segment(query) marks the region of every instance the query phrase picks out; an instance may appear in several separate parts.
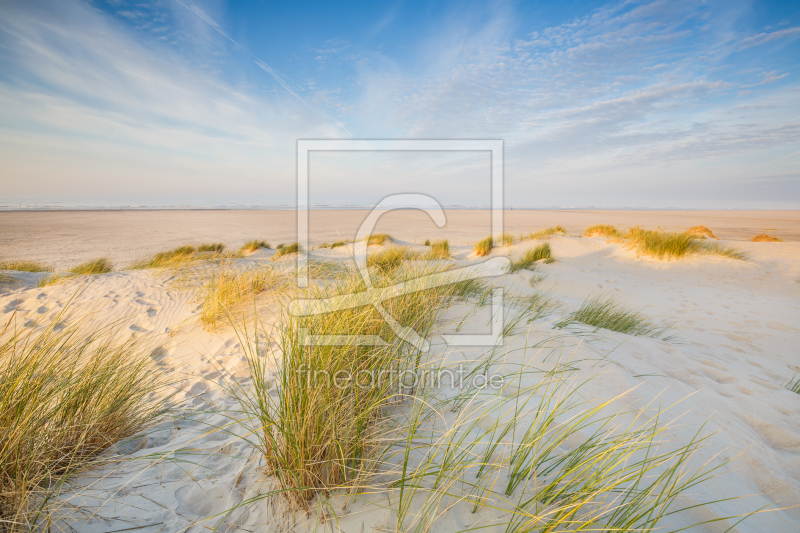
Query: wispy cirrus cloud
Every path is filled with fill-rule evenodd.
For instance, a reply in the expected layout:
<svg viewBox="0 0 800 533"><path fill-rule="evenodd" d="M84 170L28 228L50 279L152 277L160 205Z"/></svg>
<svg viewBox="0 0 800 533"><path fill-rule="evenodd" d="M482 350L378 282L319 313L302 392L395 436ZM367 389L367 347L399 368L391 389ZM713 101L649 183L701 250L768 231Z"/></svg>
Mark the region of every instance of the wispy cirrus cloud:
<svg viewBox="0 0 800 533"><path fill-rule="evenodd" d="M797 38L800 34L800 27L795 27L771 32L760 33L756 35L750 36L742 40L739 50L743 50L755 46L781 39L790 38Z"/></svg>

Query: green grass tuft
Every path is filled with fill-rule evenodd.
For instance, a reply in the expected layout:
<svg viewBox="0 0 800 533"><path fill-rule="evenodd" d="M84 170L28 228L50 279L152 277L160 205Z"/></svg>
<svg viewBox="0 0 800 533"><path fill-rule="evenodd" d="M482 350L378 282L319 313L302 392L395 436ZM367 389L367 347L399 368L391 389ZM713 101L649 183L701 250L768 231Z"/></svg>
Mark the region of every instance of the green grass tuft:
<svg viewBox="0 0 800 533"><path fill-rule="evenodd" d="M427 256L430 259L450 259L450 249L448 240L442 240L440 241L435 241L429 244L430 248L431 248Z"/></svg>
<svg viewBox="0 0 800 533"><path fill-rule="evenodd" d="M107 258L104 257L83 263L69 270L69 273L77 275L94 275L108 273L113 270L113 263Z"/></svg>
<svg viewBox="0 0 800 533"><path fill-rule="evenodd" d="M240 251L245 252L254 252L262 248L267 249L271 249L271 246L266 241L254 239L245 243L241 248Z"/></svg>
<svg viewBox="0 0 800 533"><path fill-rule="evenodd" d="M626 308L611 298L594 297L585 300L579 308L553 326L557 328L562 328L574 323L580 323L600 329L601 328L636 336L646 335L658 338L666 332L668 328L654 324L651 319L640 313Z"/></svg>
<svg viewBox="0 0 800 533"><path fill-rule="evenodd" d="M48 265L33 261L19 260L13 261L4 261L0 262L0 270L9 270L29 272L35 273L52 271L52 267Z"/></svg>
<svg viewBox="0 0 800 533"><path fill-rule="evenodd" d="M302 248L297 241L289 245L279 245L276 253L273 257L273 260L277 259L285 255L294 254L302 251Z"/></svg>
<svg viewBox="0 0 800 533"><path fill-rule="evenodd" d="M180 266L186 263L206 259L211 259L219 257L224 247L223 245L212 245L206 244L199 247L188 245L181 246L173 249L157 253L150 258L138 260L127 266L127 270L133 270L159 268L172 268Z"/></svg>
<svg viewBox="0 0 800 533"><path fill-rule="evenodd" d="M347 242L349 241L339 241L330 245L330 248L333 249L339 247L344 246L349 243Z"/></svg>
<svg viewBox="0 0 800 533"><path fill-rule="evenodd" d="M220 253L224 251L225 245L221 243L211 243L209 244L202 244L197 247L197 252L211 252Z"/></svg>
<svg viewBox="0 0 800 533"><path fill-rule="evenodd" d="M430 239L426 239L424 243L425 246L431 246L431 242Z"/></svg>
<svg viewBox="0 0 800 533"><path fill-rule="evenodd" d="M511 261L510 272L516 272L522 269L534 270L531 268L538 260L543 260L551 262L554 260L552 256L551 248L549 243L543 243L535 248L527 251L521 258Z"/></svg>
<svg viewBox="0 0 800 533"><path fill-rule="evenodd" d="M394 240L389 234L383 233L373 234L369 236L367 240L368 246L379 245L383 245L387 242L390 242Z"/></svg>
<svg viewBox="0 0 800 533"><path fill-rule="evenodd" d="M486 256L490 254L492 249L494 246L494 239L490 236L480 241L475 245L473 250L478 257Z"/></svg>
<svg viewBox="0 0 800 533"><path fill-rule="evenodd" d="M420 258L420 254L410 250L406 247L393 246L372 254L367 257L367 266L376 270L381 274L385 276L390 276L405 260Z"/></svg>
<svg viewBox="0 0 800 533"><path fill-rule="evenodd" d="M18 327L0 339L0 481L0 519L4 524L4 531L37 531L50 529L45 525L34 526L31 521L47 513L36 513L55 500L65 477L87 467L97 456L111 445L135 434L148 426L166 408L165 395L153 396L165 386L164 368L151 356L152 348L129 336L127 341L119 341L124 333L120 325L88 329L80 321L64 323L61 313L49 326L34 328ZM18 525L5 529L10 522Z"/></svg>
<svg viewBox="0 0 800 533"><path fill-rule="evenodd" d="M496 242L500 242L504 246L508 246L512 245L515 241L515 237L511 233L507 232L502 234L495 239Z"/></svg>
<svg viewBox="0 0 800 533"><path fill-rule="evenodd" d="M535 232L531 232L526 235L521 235L519 240L528 240L535 239L539 240L546 239L552 236L556 235L567 236L567 230L563 226L557 225L558 226L551 227L541 230Z"/></svg>
<svg viewBox="0 0 800 533"><path fill-rule="evenodd" d="M788 390L795 393L800 394L800 375L796 375L783 386Z"/></svg>
<svg viewBox="0 0 800 533"><path fill-rule="evenodd" d="M83 263L73 268L66 272L56 273L41 277L38 281L38 287L43 287L52 285L75 277L79 275L96 275L108 273L113 270L113 263L107 258L99 258L94 260Z"/></svg>
<svg viewBox="0 0 800 533"><path fill-rule="evenodd" d="M276 289L283 286L281 277L273 270L263 268L250 270L238 271L226 265L222 265L205 287L203 301L201 309L201 322L210 329L217 329L221 320L237 316L244 311L248 302L252 302L256 295L270 289Z"/></svg>

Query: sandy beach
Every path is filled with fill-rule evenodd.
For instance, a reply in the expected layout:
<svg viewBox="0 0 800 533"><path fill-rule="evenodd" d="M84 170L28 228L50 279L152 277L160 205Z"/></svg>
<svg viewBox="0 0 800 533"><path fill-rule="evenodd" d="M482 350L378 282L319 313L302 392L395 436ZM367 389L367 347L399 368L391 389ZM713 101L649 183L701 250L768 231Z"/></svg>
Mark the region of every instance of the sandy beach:
<svg viewBox="0 0 800 533"><path fill-rule="evenodd" d="M199 210L195 211L66 211L44 212L0 212L0 248L3 257L51 262L59 268L105 254L122 265L153 252L193 242L222 242L234 249L253 237L266 239L274 245L296 241L296 213L292 211ZM573 234L580 235L584 228L594 224L610 224L625 227L640 225L650 229L660 228L669 231L682 231L689 227L700 224L713 228L720 240L747 241L754 235L769 233L787 242L800 242L800 211L655 211L509 210L504 213L505 230L515 234L560 224ZM447 212L447 226L439 229L426 214L418 211L390 212L381 217L375 231L390 233L404 241L421 243L426 239L448 239L453 245L469 245L491 233L491 216L488 210L455 210ZM309 219L310 246L353 238L368 211L338 211L311 211Z"/></svg>
<svg viewBox="0 0 800 533"><path fill-rule="evenodd" d="M706 438L682 469L718 468L709 479L682 492L673 505L686 511L666 516L658 526L670 531L702 522L694 531L791 532L800 530L800 396L784 387L800 370L800 211L506 211L504 229L516 235L562 224L568 234L496 246L487 257L475 257L473 245L489 234L489 213L482 211L449 211L447 227L439 229L421 212L388 213L375 230L391 234L393 241L369 248L370 254L398 245L425 255L424 239L449 240L451 257L443 264L462 267L497 258L516 259L547 242L555 259L494 277L491 284L504 290L505 329L498 345L487 347L448 345L441 335L491 332L492 306L469 298L446 308L432 328L430 358L447 363L485 361L485 376L513 374L512 368L551 369L555 359L571 364L569 385L585 407L617 398L597 413L615 413L615 428L635 425L661 408L661 450L687 445L699 433ZM96 276L74 276L40 288L36 283L48 273L2 271L14 279L0 284L0 322L8 327L34 327L68 306L68 314L98 325L120 320L125 335L148 340L152 357L167 369L174 408L148 428L105 452L113 460L77 474L62 492L53 530L93 532L255 531L425 531L507 531L511 507L519 509L526 489L499 491L513 477L510 465L493 469L486 504L476 510L475 471L435 470L451 484L433 500L430 491L411 500L394 485L400 477L387 472L370 482L372 488L347 497L336 493L316 496L302 512L292 512L279 496L259 498L277 486L255 438L240 421L247 418L229 387L233 381L251 387L243 323L235 327L223 318L215 328L203 322L206 288L219 268L237 268L292 272L294 254L273 260L277 250L263 248L234 259L200 261L177 268L124 269L133 262L179 245L221 242L234 251L251 238L263 239L273 246L296 241L292 211L131 211L123 212L0 212L0 260L43 261L59 271L104 255L116 264L114 271ZM594 223L677 232L698 225L709 226L723 244L746 254L746 260L704 253L670 260L647 256L604 237L582 237L583 230ZM353 238L365 211L318 211L310 215L311 263L347 267L354 245L319 249L320 244ZM469 401L477 441L495 431L503 417L490 409L512 398L518 404L542 399L538 376L519 373L516 380ZM566 320L591 297L612 299L619 306L636 311L663 330L628 334ZM259 341L274 358L270 368L275 380L281 366L280 331L287 298L267 289L254 297L265 328ZM443 440L416 438L419 464L441 452ZM559 444L559 453L567 454L593 433L588 425ZM394 422L410 414L413 399L395 405ZM750 242L751 236L768 232L784 242ZM432 397L451 402L459 392L435 391ZM511 452L525 431L521 430L509 439ZM536 530L532 521L519 530ZM312 270L312 280L327 276ZM409 258L406 264L430 263Z"/></svg>

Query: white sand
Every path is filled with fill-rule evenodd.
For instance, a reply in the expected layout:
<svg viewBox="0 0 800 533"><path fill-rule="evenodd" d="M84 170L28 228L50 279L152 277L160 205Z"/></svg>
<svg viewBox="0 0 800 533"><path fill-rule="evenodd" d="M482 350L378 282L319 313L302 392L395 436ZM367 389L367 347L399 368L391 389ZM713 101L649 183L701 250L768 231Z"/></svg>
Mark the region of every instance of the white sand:
<svg viewBox="0 0 800 533"><path fill-rule="evenodd" d="M559 237L550 240L557 262L538 268L547 277L536 287L548 289L569 310L591 295L612 295L659 320L669 321L677 338L667 341L603 331L584 340L585 329L561 330L574 338L582 375L600 375L581 391L589 399L609 398L636 387L623 401L637 410L661 395L664 406L683 400L670 414L683 414L673 436L685 440L707 421L706 431L714 434L700 455L714 464L730 458L722 476L692 491L691 497L698 502L741 496L748 498L714 504L675 521L674 525L749 512L765 506L786 507L800 505L800 395L785 390L781 384L800 371L800 242L760 243L725 241L749 253L749 262L702 255L679 261L649 260L599 238ZM207 531L219 520L202 521L269 487L259 467L258 454L241 438L213 428L229 423L220 411L237 409L237 404L220 385L219 363L239 377L247 373L240 344L231 327L210 333L199 324L197 295L175 283L168 272L138 271L100 275L73 303L72 312L96 311L98 320L123 319L132 334L155 337L192 413L192 420L164 420L146 436L120 448L132 460L102 472L93 472L78 480L84 488L71 497L74 515L85 515L75 530L95 532L131 530L146 532ZM199 222L190 233L169 225L169 212L148 231L134 224L125 230L111 223L116 214L60 213L51 227L36 226L26 214L0 213L4 239L3 258L23 256L63 264L107 251L119 263L171 246L188 242L227 241L231 246L252 237L291 242L293 228L252 228L246 214L232 231L230 221L213 231ZM16 309L20 318L37 318L62 307L82 282L78 279L40 289L34 285L40 274L12 273L23 285L0 287L0 319L4 324ZM393 513L357 503L339 512L339 521L316 526L317 514L299 517L296 529L362 532L393 529ZM720 226L698 215L684 218L662 213L676 228L705 223L724 238L726 230L742 239L765 228L783 228L773 234L796 235L797 214L758 215L736 225L731 215ZM273 503L261 501L239 509L228 520L230 531L274 531L287 521ZM731 530L743 532L800 532L800 507L754 515ZM494 516L488 510L471 515L457 506L433 526L436 533L474 527ZM414 235L440 238L431 224L427 235L416 219L382 229L411 242ZM555 333L545 325L530 331L523 324L506 344L513 349L527 340ZM518 294L530 293L530 272L524 271L503 278L503 285ZM335 228L353 225L328 212L328 233L314 234L314 242L335 240ZM460 227L453 218L447 228L456 235L451 242L485 235L473 226ZM563 223L577 233L579 221L626 223L603 212ZM538 242L530 241L495 250L492 255L518 255ZM344 257L344 249L314 251L318 258ZM734 521L701 526L700 531L725 531ZM453 256L465 260L471 246L453 246ZM151 214L135 213L128 219L140 221ZM662 223L649 219L637 221L653 227ZM257 261L273 252L260 252L251 258ZM161 460L156 455L169 452L173 460ZM74 233L65 241L57 232ZM537 229L549 224L544 222L525 229Z"/></svg>

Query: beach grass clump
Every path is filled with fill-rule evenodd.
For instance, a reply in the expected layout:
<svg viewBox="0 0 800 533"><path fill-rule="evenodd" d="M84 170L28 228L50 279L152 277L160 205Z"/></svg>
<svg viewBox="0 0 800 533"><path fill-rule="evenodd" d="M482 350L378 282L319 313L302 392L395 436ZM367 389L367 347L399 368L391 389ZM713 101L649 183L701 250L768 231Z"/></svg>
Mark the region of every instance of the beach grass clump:
<svg viewBox="0 0 800 533"><path fill-rule="evenodd" d="M659 337L669 329L655 324L651 319L637 311L629 309L622 305L612 298L592 297L584 301L577 310L569 314L553 326L559 329L575 323L580 323L599 329L605 329L630 335L637 336L645 335L655 337Z"/></svg>
<svg viewBox="0 0 800 533"><path fill-rule="evenodd" d="M800 375L796 375L783 386L788 390L795 393L800 394Z"/></svg>
<svg viewBox="0 0 800 533"><path fill-rule="evenodd" d="M64 322L62 313L46 327L15 327L0 340L0 516L4 531L38 531L48 514L46 507L54 502L64 479L88 466L108 447L143 430L166 408L166 400L157 394L165 385L164 371L151 355L151 347L136 339L123 340L122 328L117 325L90 329L80 321Z"/></svg>
<svg viewBox="0 0 800 533"><path fill-rule="evenodd" d="M504 246L509 246L513 244L516 240L514 236L509 232L505 232L498 236L494 241L499 242Z"/></svg>
<svg viewBox="0 0 800 533"><path fill-rule="evenodd" d="M636 250L637 252L656 257L660 259L667 258L679 258L691 253L696 249L693 245L696 239L695 236L685 233L674 233L652 230L648 230L638 227L633 227L624 235L624 239L626 239L628 247Z"/></svg>
<svg viewBox="0 0 800 533"><path fill-rule="evenodd" d="M113 263L108 258L102 257L97 259L85 262L69 270L69 273L77 275L97 275L111 272L113 269Z"/></svg>
<svg viewBox="0 0 800 533"><path fill-rule="evenodd" d="M222 265L205 286L201 311L201 321L208 329L216 329L221 321L226 318L236 317L246 309L248 303L252 303L257 295L269 289L277 289L285 285L283 278L273 270L264 268L245 270L237 270L229 265Z"/></svg>
<svg viewBox="0 0 800 533"><path fill-rule="evenodd" d="M350 241L339 241L332 243L330 246L331 249L337 248L343 246L345 246Z"/></svg>
<svg viewBox="0 0 800 533"><path fill-rule="evenodd" d="M494 246L494 239L490 236L476 243L473 249L474 253L479 257L486 256L490 254Z"/></svg>
<svg viewBox="0 0 800 533"><path fill-rule="evenodd" d="M430 249L427 255L427 258L435 260L440 259L450 259L450 248L448 240L441 240L439 241L435 241L429 244Z"/></svg>
<svg viewBox="0 0 800 533"><path fill-rule="evenodd" d="M560 225L555 226L533 232L530 232L526 235L521 235L519 240L529 240L534 239L538 240L547 239L556 235L567 236L567 229Z"/></svg>
<svg viewBox="0 0 800 533"><path fill-rule="evenodd" d="M209 252L220 253L224 251L225 247L224 243L208 243L206 244L200 244L197 248L197 252Z"/></svg>
<svg viewBox="0 0 800 533"><path fill-rule="evenodd" d="M48 265L39 262L26 260L9 260L7 261L0 261L0 270L6 270L21 271L35 273L52 271L52 267Z"/></svg>
<svg viewBox="0 0 800 533"><path fill-rule="evenodd" d="M52 285L75 277L79 275L96 275L108 273L113 270L113 263L108 258L103 257L80 264L66 272L56 273L44 276L39 279L37 284L40 288Z"/></svg>
<svg viewBox="0 0 800 533"><path fill-rule="evenodd" d="M627 242L626 246L640 253L656 257L660 259L681 258L691 254L703 254L716 255L744 261L748 256L734 248L717 243L703 242L694 235L687 233L673 233L654 230L648 230L638 227L632 227L623 237Z"/></svg>
<svg viewBox="0 0 800 533"><path fill-rule="evenodd" d="M282 324L279 336L280 353L272 362L260 352L257 333L243 342L252 380L252 388L240 384L232 387L249 419L258 421L255 430L267 469L278 481L281 495L295 508L309 509L309 504L316 496L338 490L347 491L365 487L380 466L381 452L394 430L389 423L389 409L402 399L404 389L401 376L418 365L420 354L413 346L400 340L381 314L371 305L350 305L354 295L365 290L364 282L355 271L345 271L332 283L310 287L302 300L293 300ZM385 309L401 326L424 336L429 334L447 300L459 292L455 278L449 285L432 287L423 286L381 302ZM440 271L432 266L404 271L404 281L414 284L417 278ZM276 363L279 369L274 381L279 394L271 394L269 372Z"/></svg>
<svg viewBox="0 0 800 533"><path fill-rule="evenodd" d="M615 226L604 224L597 224L589 227L584 230L583 237L595 237L618 238L622 237L620 233Z"/></svg>
<svg viewBox="0 0 800 533"><path fill-rule="evenodd" d="M751 238L751 242L782 242L782 240L776 237L766 234L760 234Z"/></svg>
<svg viewBox="0 0 800 533"><path fill-rule="evenodd" d="M714 239L718 239L711 229L706 226L702 225L698 225L690 228L684 233L703 239L709 237Z"/></svg>
<svg viewBox="0 0 800 533"><path fill-rule="evenodd" d="M392 236L388 234L384 233L379 233L377 234L372 234L367 238L367 242L368 246L379 245L383 245L394 240Z"/></svg>
<svg viewBox="0 0 800 533"><path fill-rule="evenodd" d="M513 273L523 269L532 270L536 262L541 260L545 260L545 262L553 262L552 251L549 243L543 243L535 248L527 251L519 259L511 261L510 270Z"/></svg>
<svg viewBox="0 0 800 533"><path fill-rule="evenodd" d="M426 239L424 242L424 245L427 246L431 246L431 242L430 239Z"/></svg>
<svg viewBox="0 0 800 533"><path fill-rule="evenodd" d="M18 280L12 276L9 275L4 273L0 273L0 284L15 284L19 283L19 280Z"/></svg>
<svg viewBox="0 0 800 533"><path fill-rule="evenodd" d="M251 253L263 248L264 249L271 249L270 244L263 240L254 239L246 242L241 248L239 252L249 252Z"/></svg>
<svg viewBox="0 0 800 533"><path fill-rule="evenodd" d="M277 249L275 254L272 259L275 260L285 255L295 254L301 252L303 249L297 241L293 243L288 245L280 245Z"/></svg>
<svg viewBox="0 0 800 533"><path fill-rule="evenodd" d="M203 244L196 247L192 245L184 245L173 249L160 252L149 258L138 260L127 266L127 270L133 270L163 268L175 268L190 262L207 259L214 259L220 257L225 247L219 243L217 244Z"/></svg>
<svg viewBox="0 0 800 533"><path fill-rule="evenodd" d="M375 253L371 254L367 257L367 266L375 270L383 276L389 276L407 260L420 258L420 254L411 250L406 247L392 246Z"/></svg>

